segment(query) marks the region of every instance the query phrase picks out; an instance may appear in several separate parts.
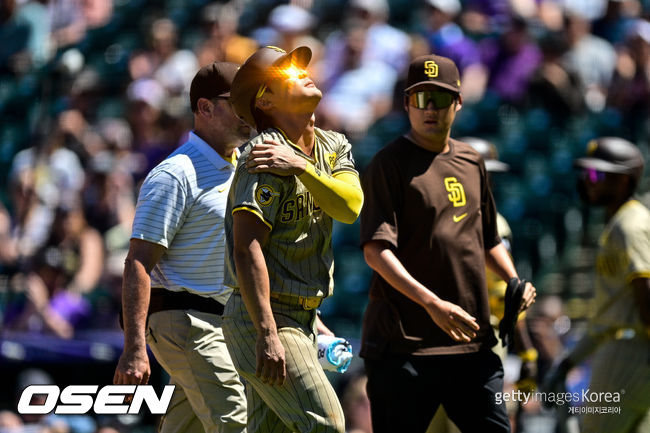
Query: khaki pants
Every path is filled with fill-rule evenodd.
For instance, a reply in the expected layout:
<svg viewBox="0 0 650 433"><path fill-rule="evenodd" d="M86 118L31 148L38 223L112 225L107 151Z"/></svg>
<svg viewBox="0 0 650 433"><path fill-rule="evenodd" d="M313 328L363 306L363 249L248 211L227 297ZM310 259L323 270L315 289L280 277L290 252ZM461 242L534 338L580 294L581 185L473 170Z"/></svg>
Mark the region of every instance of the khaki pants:
<svg viewBox="0 0 650 433"><path fill-rule="evenodd" d="M147 341L157 360L171 377L170 383L177 385L167 413L162 418L160 432L185 432L230 433L246 431L246 403L243 386L235 369L225 344L221 327L222 318L218 315L191 310L171 310L154 313L149 318L147 332Z"/></svg>
<svg viewBox="0 0 650 433"><path fill-rule="evenodd" d="M255 375L256 367L256 344L257 334L239 294L234 293L226 305L223 328L225 337L236 368L247 384L248 411L249 415L248 428L249 433L312 432L344 433L344 415L336 394L318 361L314 326L315 310L305 311L299 306L286 306L271 299L271 305L278 329L278 336L285 350L287 378L283 386L265 384Z"/></svg>

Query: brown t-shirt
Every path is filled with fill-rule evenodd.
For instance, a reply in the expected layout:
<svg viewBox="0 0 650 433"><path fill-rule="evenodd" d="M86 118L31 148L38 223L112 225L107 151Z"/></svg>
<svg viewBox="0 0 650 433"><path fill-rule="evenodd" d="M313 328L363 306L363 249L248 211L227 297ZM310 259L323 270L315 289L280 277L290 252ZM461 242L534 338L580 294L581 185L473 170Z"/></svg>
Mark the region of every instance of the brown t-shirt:
<svg viewBox="0 0 650 433"><path fill-rule="evenodd" d="M388 352L421 355L449 354L474 352L483 347L492 347L496 342L489 320L489 311L485 272L485 251L500 243L496 225L496 208L486 175L483 159L471 146L450 138L450 150L443 154L427 151L405 137L400 137L378 152L368 167L363 178L365 202L361 217L361 245L372 240L381 240L389 243L397 257L412 276L444 300L457 304L477 319L480 329L475 340L469 343L456 342L437 326L422 307L397 291L375 272L370 285L370 301L364 317L361 356L368 358L377 358Z"/></svg>

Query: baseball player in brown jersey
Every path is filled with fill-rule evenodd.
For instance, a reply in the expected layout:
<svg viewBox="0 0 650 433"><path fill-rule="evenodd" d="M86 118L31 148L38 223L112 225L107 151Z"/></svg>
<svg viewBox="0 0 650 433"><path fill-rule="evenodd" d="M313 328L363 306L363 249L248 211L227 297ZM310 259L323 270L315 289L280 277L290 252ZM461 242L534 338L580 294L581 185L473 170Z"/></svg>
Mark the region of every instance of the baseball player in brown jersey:
<svg viewBox="0 0 650 433"><path fill-rule="evenodd" d="M621 433L650 431L650 210L632 197L643 172L644 162L638 147L626 140L615 137L602 137L589 142L586 156L576 160L576 166L582 170L579 185L580 196L590 205L604 206L607 222L599 241L599 247L596 259L595 314L591 320L586 334L547 377L544 389L551 390L562 381L570 368L581 362L593 353L592 374L587 396L618 393L621 402L614 402L592 397L583 402L587 409L583 421L583 432L614 432Z"/></svg>
<svg viewBox="0 0 650 433"><path fill-rule="evenodd" d="M449 58L432 55L415 58L409 68L404 105L411 125L410 132L389 144L376 155L364 174L363 185L366 200L361 219L361 241L366 261L375 272L370 287L370 300L364 317L361 354L365 359L374 432L424 432L441 403L450 417L463 432L508 432L509 424L504 405L496 403L496 394L503 389L503 370L500 359L490 349L496 342L490 323L485 274L486 263L504 280L518 277L513 264L496 231L496 211L482 159L469 145L450 138L450 128L462 102L458 69ZM528 283L519 308L524 309L534 301L535 288Z"/></svg>
<svg viewBox="0 0 650 433"><path fill-rule="evenodd" d="M351 153L351 146L343 135L313 127L313 113L322 95L304 71L312 55L308 47L300 47L289 53L274 47L264 47L251 56L240 69L233 82L231 101L237 114L261 133L247 144L241 158L249 163L239 165L230 191L226 218L228 275L226 283L235 289L225 309L224 334L236 368L248 384L249 432L344 432L344 421L341 406L317 359L316 332L316 309L333 290L332 218L348 223L354 222L360 212L363 196ZM278 157L278 152L284 152L285 161Z"/></svg>

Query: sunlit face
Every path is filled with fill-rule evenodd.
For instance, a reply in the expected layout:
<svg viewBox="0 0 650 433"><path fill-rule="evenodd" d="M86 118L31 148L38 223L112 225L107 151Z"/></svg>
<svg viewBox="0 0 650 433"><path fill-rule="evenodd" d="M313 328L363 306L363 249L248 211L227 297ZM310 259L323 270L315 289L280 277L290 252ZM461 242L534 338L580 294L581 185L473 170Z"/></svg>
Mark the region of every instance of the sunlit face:
<svg viewBox="0 0 650 433"><path fill-rule="evenodd" d="M278 68L272 72L272 78L266 83L259 88L256 99L265 99L270 103L270 108L259 107L267 110L272 107L282 112L295 113L309 113L313 112L322 97L322 93L308 76L307 71L293 64L286 68Z"/></svg>
<svg viewBox="0 0 650 433"><path fill-rule="evenodd" d="M419 135L426 138L431 138L445 136L449 133L457 112L461 107L462 100L459 96L435 86L427 85L412 89L406 96L405 101L405 108L407 112L412 129ZM448 103L444 101L449 101L449 106L443 107Z"/></svg>
<svg viewBox="0 0 650 433"><path fill-rule="evenodd" d="M586 168L581 171L579 178L579 187L582 199L587 203L591 205L600 206L606 205L616 200L617 192L621 182L624 182L625 175L611 173L607 173L590 168Z"/></svg>

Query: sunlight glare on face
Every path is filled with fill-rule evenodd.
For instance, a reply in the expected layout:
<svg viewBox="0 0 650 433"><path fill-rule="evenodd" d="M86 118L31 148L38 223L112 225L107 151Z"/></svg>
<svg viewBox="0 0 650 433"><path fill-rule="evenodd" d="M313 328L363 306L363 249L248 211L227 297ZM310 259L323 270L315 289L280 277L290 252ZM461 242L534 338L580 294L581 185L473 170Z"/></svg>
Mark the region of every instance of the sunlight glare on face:
<svg viewBox="0 0 650 433"><path fill-rule="evenodd" d="M287 78L292 79L299 79L303 78L307 76L307 74L306 70L299 67L292 63L290 66L282 70L282 72Z"/></svg>

